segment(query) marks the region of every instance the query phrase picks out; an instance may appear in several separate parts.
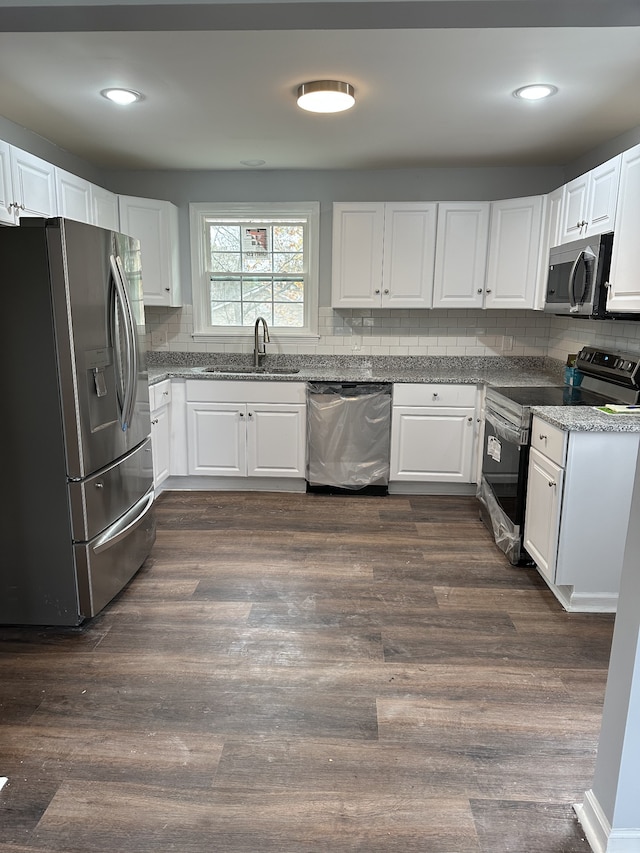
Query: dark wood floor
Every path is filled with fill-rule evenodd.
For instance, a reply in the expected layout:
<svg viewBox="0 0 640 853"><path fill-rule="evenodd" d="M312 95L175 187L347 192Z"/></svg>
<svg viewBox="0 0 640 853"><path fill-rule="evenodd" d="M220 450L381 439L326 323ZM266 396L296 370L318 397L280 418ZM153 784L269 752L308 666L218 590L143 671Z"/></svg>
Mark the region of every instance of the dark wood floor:
<svg viewBox="0 0 640 853"><path fill-rule="evenodd" d="M82 630L0 629L0 775L10 779L0 794L0 851L51 853L210 853L582 853L589 850L571 809L591 785L613 622L610 616L565 613L534 570L512 568L497 550L479 520L475 499L169 492L157 501L159 531L152 557L109 609Z"/></svg>

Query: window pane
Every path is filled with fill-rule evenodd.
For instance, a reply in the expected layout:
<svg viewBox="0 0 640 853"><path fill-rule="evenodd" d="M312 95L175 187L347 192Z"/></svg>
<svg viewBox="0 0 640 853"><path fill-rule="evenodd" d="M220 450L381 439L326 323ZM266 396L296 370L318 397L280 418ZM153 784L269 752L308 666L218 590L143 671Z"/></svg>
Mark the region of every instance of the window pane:
<svg viewBox="0 0 640 853"><path fill-rule="evenodd" d="M210 226L210 244L212 253L217 251L236 252L240 252L240 227L231 225L218 224Z"/></svg>
<svg viewBox="0 0 640 853"><path fill-rule="evenodd" d="M301 252L303 249L303 243L304 229L302 225L277 225L273 227L273 248L274 252L280 251L291 252Z"/></svg>
<svg viewBox="0 0 640 853"><path fill-rule="evenodd" d="M273 260L273 264L274 272L280 272L299 273L303 272L303 257L302 253L274 253Z"/></svg>
<svg viewBox="0 0 640 853"><path fill-rule="evenodd" d="M241 257L240 253L219 252L214 254L212 251L211 262L211 270L214 272L241 272Z"/></svg>
<svg viewBox="0 0 640 853"><path fill-rule="evenodd" d="M274 317L273 326L298 327L304 327L304 314L303 305L299 303L276 303L274 306Z"/></svg>
<svg viewBox="0 0 640 853"><path fill-rule="evenodd" d="M303 302L304 294L304 286L302 281L274 281L274 301Z"/></svg>
<svg viewBox="0 0 640 853"><path fill-rule="evenodd" d="M242 268L244 272L272 272L272 255L269 253L262 254L256 253L244 253L242 261Z"/></svg>
<svg viewBox="0 0 640 853"><path fill-rule="evenodd" d="M219 302L211 300L211 324L223 326L236 326L241 325L242 312L240 303L227 301L223 302Z"/></svg>
<svg viewBox="0 0 640 853"><path fill-rule="evenodd" d="M257 318L261 316L264 317L269 325L273 325L272 308L271 303L251 303L244 302L243 307L243 325L253 326Z"/></svg>
<svg viewBox="0 0 640 853"><path fill-rule="evenodd" d="M246 303L247 301L256 302L271 302L272 298L272 284L271 280L266 281L262 280L245 280L243 282L243 299Z"/></svg>
<svg viewBox="0 0 640 853"><path fill-rule="evenodd" d="M240 301L241 297L241 287L240 280L218 280L211 278L210 293L212 300L219 301L231 300Z"/></svg>

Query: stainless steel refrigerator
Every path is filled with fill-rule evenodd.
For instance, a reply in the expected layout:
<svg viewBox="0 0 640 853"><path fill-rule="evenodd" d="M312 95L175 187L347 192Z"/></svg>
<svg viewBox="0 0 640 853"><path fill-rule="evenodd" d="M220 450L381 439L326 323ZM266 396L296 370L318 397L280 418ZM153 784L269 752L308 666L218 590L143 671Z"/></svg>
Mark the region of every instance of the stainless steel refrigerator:
<svg viewBox="0 0 640 853"><path fill-rule="evenodd" d="M127 583L146 559L155 539L148 383L141 335L145 332L139 242L124 235L68 219L23 219L18 227L0 228L0 266L2 326L2 443L2 493L0 556L0 624L75 626L98 613Z"/></svg>

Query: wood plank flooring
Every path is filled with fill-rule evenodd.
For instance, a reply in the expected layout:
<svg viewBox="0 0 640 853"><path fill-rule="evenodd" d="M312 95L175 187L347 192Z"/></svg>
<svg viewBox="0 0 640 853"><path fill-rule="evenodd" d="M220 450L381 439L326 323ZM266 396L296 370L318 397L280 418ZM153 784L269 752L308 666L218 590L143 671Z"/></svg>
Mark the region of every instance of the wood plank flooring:
<svg viewBox="0 0 640 853"><path fill-rule="evenodd" d="M614 617L565 613L534 570L511 568L479 520L476 499L449 497L358 497L218 492L167 492L157 501L158 537L152 554L136 577L104 613L79 630L0 628L0 775L10 779L0 794L0 853L210 853L587 853L589 849L571 808L591 786Z"/></svg>

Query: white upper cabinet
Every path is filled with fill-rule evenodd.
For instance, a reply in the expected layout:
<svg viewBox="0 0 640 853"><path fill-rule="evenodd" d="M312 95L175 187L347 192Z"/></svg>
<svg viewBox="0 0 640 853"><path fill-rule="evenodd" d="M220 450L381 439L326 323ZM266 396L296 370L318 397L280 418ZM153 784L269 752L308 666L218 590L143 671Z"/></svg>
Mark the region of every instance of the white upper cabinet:
<svg viewBox="0 0 640 853"><path fill-rule="evenodd" d="M15 224L16 220L13 205L13 197L10 160L10 147L8 143L0 140L0 223L11 224Z"/></svg>
<svg viewBox="0 0 640 853"><path fill-rule="evenodd" d="M178 228L177 207L169 202L165 201L125 196L119 196L120 231L140 240L142 266L144 301L145 305L168 306L181 306L181 300L178 261Z"/></svg>
<svg viewBox="0 0 640 853"><path fill-rule="evenodd" d="M333 203L333 216L332 306L337 308L368 307L427 308L431 306L437 211L437 203Z"/></svg>
<svg viewBox="0 0 640 853"><path fill-rule="evenodd" d="M85 223L92 223L91 184L82 178L56 167L55 176L58 207L58 215Z"/></svg>
<svg viewBox="0 0 640 853"><path fill-rule="evenodd" d="M530 309L535 305L543 206L543 195L492 202L485 296L485 308Z"/></svg>
<svg viewBox="0 0 640 853"><path fill-rule="evenodd" d="M558 245L562 211L563 186L546 195L543 201L543 209L541 235L539 247L539 257L536 290L533 308L540 310L544 308L547 286L549 267L548 261L550 248Z"/></svg>
<svg viewBox="0 0 640 853"><path fill-rule="evenodd" d="M622 154L621 161L620 187L618 198L617 221L613 245L607 305L607 310L619 312L640 312L640 144Z"/></svg>
<svg viewBox="0 0 640 853"><path fill-rule="evenodd" d="M0 193L3 197L0 201L0 220L14 225L21 216L36 216L49 217L57 215L57 205L55 179L55 167L40 158L3 142L0 154L3 161L0 182ZM7 156L9 169L7 173Z"/></svg>
<svg viewBox="0 0 640 853"><path fill-rule="evenodd" d="M618 155L585 174L566 184L563 189L562 217L559 238L559 244L614 230L616 218L616 210L621 163L621 155Z"/></svg>
<svg viewBox="0 0 640 853"><path fill-rule="evenodd" d="M91 185L91 194L92 220L95 225L115 231L119 231L120 227L118 205L118 195L96 185Z"/></svg>
<svg viewBox="0 0 640 853"><path fill-rule="evenodd" d="M471 307L482 308L484 301L484 295L490 206L488 202L455 203L439 203L438 208L438 217L433 302L433 307Z"/></svg>
<svg viewBox="0 0 640 853"><path fill-rule="evenodd" d="M382 292L382 306L404 308L431 308L436 236L437 203L386 203L384 214L383 283Z"/></svg>
<svg viewBox="0 0 640 853"><path fill-rule="evenodd" d="M337 307L381 307L384 224L384 203L333 203L332 284L332 306Z"/></svg>

